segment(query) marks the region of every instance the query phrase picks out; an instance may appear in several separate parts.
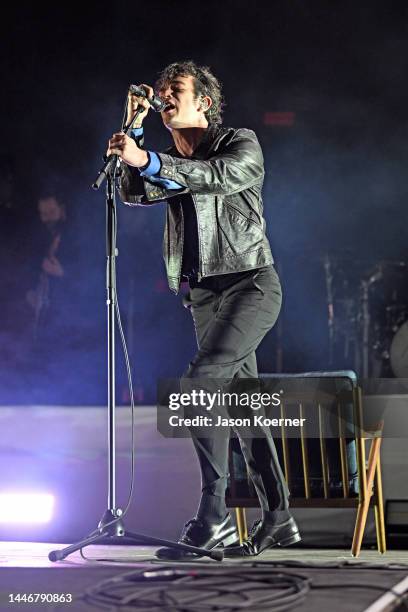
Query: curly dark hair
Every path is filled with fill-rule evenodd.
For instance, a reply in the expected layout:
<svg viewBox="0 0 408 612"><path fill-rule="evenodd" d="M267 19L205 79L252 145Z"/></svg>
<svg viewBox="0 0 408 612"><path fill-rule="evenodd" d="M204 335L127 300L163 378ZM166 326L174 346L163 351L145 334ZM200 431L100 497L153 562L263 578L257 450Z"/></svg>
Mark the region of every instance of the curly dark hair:
<svg viewBox="0 0 408 612"><path fill-rule="evenodd" d="M212 73L209 67L196 65L194 61L190 60L186 61L172 63L159 73L155 86L156 91L162 89L177 76L190 76L194 77L194 92L197 99L208 95L212 101L212 106L204 112L209 124L221 124L222 120L221 116L224 103L221 91L222 87L220 82Z"/></svg>

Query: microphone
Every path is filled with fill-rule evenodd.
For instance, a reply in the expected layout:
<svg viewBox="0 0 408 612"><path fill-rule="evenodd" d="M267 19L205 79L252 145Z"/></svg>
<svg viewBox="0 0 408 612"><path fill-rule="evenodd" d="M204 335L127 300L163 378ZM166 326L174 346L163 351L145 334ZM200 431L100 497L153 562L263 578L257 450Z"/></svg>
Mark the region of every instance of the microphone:
<svg viewBox="0 0 408 612"><path fill-rule="evenodd" d="M167 105L166 102L157 96L153 95L153 96L149 98L144 88L133 84L130 84L129 91L133 94L147 99L150 105L154 111L159 112L163 111Z"/></svg>

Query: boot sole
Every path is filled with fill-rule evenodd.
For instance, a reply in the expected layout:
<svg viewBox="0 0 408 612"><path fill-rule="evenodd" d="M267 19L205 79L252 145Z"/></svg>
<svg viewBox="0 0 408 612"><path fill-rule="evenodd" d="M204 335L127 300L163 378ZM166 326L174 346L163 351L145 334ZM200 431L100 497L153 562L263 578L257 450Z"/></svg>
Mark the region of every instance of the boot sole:
<svg viewBox="0 0 408 612"><path fill-rule="evenodd" d="M294 534L288 538L281 540L272 546L283 547L289 546L291 545L300 541L301 541L301 537L299 532Z"/></svg>
<svg viewBox="0 0 408 612"><path fill-rule="evenodd" d="M235 559L244 558L248 558L257 556L262 554L268 550L275 548L285 547L289 546L298 542L302 539L299 532L297 532L286 538L284 538L268 546L261 551L255 554L251 555L241 555L239 554L231 556L228 555L228 548L226 551L226 558L237 558Z"/></svg>

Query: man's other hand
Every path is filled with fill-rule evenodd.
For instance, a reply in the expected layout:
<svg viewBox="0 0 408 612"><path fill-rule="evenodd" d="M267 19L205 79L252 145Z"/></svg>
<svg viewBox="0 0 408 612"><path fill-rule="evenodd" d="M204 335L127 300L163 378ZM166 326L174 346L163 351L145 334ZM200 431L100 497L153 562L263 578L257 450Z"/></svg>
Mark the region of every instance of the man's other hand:
<svg viewBox="0 0 408 612"><path fill-rule="evenodd" d="M141 167L147 164L149 159L146 151L138 148L135 141L122 132L118 133L115 133L109 141L107 155L116 154L128 165L136 167Z"/></svg>

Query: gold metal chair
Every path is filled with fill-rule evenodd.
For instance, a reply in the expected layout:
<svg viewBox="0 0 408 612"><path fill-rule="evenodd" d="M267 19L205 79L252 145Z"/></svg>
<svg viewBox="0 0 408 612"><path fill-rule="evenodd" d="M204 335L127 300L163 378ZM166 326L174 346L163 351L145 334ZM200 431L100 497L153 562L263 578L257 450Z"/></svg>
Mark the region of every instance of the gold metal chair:
<svg viewBox="0 0 408 612"><path fill-rule="evenodd" d="M296 406L298 418L305 418L314 409L320 449L320 462L323 495L319 497L313 496L311 491L307 432L301 427L296 436L300 441L304 490L304 496L290 497L290 507L337 508L356 508L357 512L351 554L357 558L360 552L370 506L374 508L378 549L380 553L386 553L386 544L380 454L383 421L375 423L365 423L363 417L362 392L357 383L357 375L352 371L338 371L334 372L311 372L299 374L278 374L262 375L260 378L284 388L280 409L281 418L286 418L288 408ZM230 480L227 495L227 505L236 509L237 525L241 541L247 537L247 528L245 508L259 506L256 494L242 495L236 475L230 446ZM329 465L327 449L327 440L325 436L327 415L337 420L337 434L341 469L342 497L332 497L329 484ZM354 437L356 446L357 472L359 487L358 497L351 496L349 489L349 478L346 451L346 440ZM292 482L292 474L290 456L290 445L293 435L289 437L282 426L281 437L284 474L290 491ZM354 436L346 435L344 414L345 407L352 408ZM368 461L366 461L366 447L369 443Z"/></svg>

